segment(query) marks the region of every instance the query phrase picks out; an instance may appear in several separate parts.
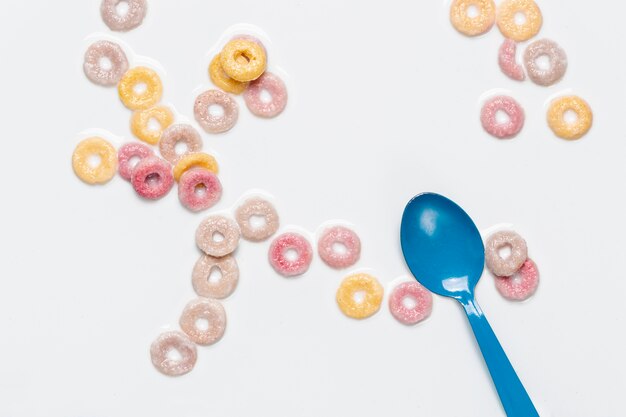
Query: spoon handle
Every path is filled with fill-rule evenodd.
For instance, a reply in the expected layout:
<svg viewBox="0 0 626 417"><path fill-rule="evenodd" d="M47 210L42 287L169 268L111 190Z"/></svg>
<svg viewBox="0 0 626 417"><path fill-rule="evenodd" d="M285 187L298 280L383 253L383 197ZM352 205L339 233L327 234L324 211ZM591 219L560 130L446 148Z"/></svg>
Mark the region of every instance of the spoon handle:
<svg viewBox="0 0 626 417"><path fill-rule="evenodd" d="M488 368L504 409L508 417L528 417L539 416L530 398L515 371L482 311L473 298L461 301Z"/></svg>

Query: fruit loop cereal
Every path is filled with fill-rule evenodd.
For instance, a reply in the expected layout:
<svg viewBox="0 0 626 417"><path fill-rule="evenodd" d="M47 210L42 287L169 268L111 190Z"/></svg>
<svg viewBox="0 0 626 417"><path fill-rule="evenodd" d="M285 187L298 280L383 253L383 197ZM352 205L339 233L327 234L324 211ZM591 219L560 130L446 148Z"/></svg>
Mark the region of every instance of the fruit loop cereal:
<svg viewBox="0 0 626 417"><path fill-rule="evenodd" d="M182 174L179 181L178 195L183 206L190 210L195 212L207 209L215 205L221 197L222 193L222 186L216 175L210 171L200 168L195 168L189 170Z"/></svg>
<svg viewBox="0 0 626 417"><path fill-rule="evenodd" d="M172 187L174 182L171 170L171 165L167 162L155 156L145 158L138 162L132 172L131 183L137 194L144 198L154 200L162 198L169 192Z"/></svg>
<svg viewBox="0 0 626 417"><path fill-rule="evenodd" d="M552 101L549 107L547 115L548 124L555 135L561 138L571 140L578 139L585 135L592 126L593 118L593 114L591 109L587 102L578 96L563 96ZM576 115L576 120L571 122L565 120L566 111L573 111Z"/></svg>
<svg viewBox="0 0 626 417"><path fill-rule="evenodd" d="M329 266L336 269L342 269L353 265L360 259L361 243L357 234L350 229L343 226L334 226L323 231L318 241L318 253L322 260ZM336 246L343 246L344 252L340 251Z"/></svg>
<svg viewBox="0 0 626 417"><path fill-rule="evenodd" d="M109 28L114 31L127 31L133 29L141 24L147 12L147 5L146 0L103 0L100 8L102 19ZM117 7L122 2L127 3L128 9L125 14L118 12Z"/></svg>
<svg viewBox="0 0 626 417"><path fill-rule="evenodd" d="M194 114L197 121L206 132L211 133L220 133L228 131L234 126L237 121L239 112L237 103L234 99L224 92L217 90L209 90L197 96L194 106ZM219 115L212 115L209 108L214 106L221 107L223 114Z"/></svg>
<svg viewBox="0 0 626 417"><path fill-rule="evenodd" d="M261 76L266 68L266 55L263 47L256 42L244 39L233 39L225 45L220 54L220 59L222 68L229 77L241 82L246 82L254 80Z"/></svg>
<svg viewBox="0 0 626 417"><path fill-rule="evenodd" d="M495 282L496 288L503 297L510 300L518 301L522 301L527 299L535 293L539 283L539 273L536 265L531 259L527 259L520 268L514 275L507 277L495 276Z"/></svg>
<svg viewBox="0 0 626 417"><path fill-rule="evenodd" d="M486 131L493 136L501 139L514 137L522 128L524 124L524 112L519 103L512 98L507 96L496 96L486 101L481 110L481 124ZM501 123L497 120L497 115L498 111L504 112L508 116L508 121Z"/></svg>
<svg viewBox="0 0 626 417"><path fill-rule="evenodd" d="M197 358L197 352L195 344L183 333L179 331L169 331L161 334L152 344L150 348L151 360L156 369L165 375L174 376L179 376L187 373L192 370L195 365ZM169 355L173 351L177 351L181 358L179 359L170 359Z"/></svg>
<svg viewBox="0 0 626 417"><path fill-rule="evenodd" d="M559 81L565 73L567 68L567 57L563 49L554 41L547 39L543 39L531 43L526 49L524 55L524 62L529 78L537 84L544 86L549 86ZM537 61L540 56L546 56L549 60L549 68L543 69L538 65Z"/></svg>
<svg viewBox="0 0 626 417"><path fill-rule="evenodd" d="M245 34L239 34L232 37L231 40L235 40L239 39L253 42L257 44L262 48L267 60L267 50L261 40L251 35ZM242 58L240 59L244 59L246 58Z"/></svg>
<svg viewBox="0 0 626 417"><path fill-rule="evenodd" d="M238 265L234 257L230 255L218 258L203 254L195 264L192 275L192 285L196 293L202 297L221 299L225 298L232 294L237 285L239 277L239 270ZM214 269L220 270L220 279L216 282L210 281L210 275Z"/></svg>
<svg viewBox="0 0 626 417"><path fill-rule="evenodd" d="M181 328L194 343L205 346L213 344L220 340L225 332L226 324L226 314L223 306L219 301L206 298L198 298L188 303L184 309L180 318L179 323ZM198 327L197 320L204 320L208 322L208 326L205 330Z"/></svg>
<svg viewBox="0 0 626 417"><path fill-rule="evenodd" d="M172 112L167 106L157 105L143 110L138 110L134 112L131 118L131 131L137 138L149 144L154 145L158 144L163 130L170 126L174 120L174 116ZM158 129L149 129L149 123L152 118L157 121L159 125Z"/></svg>
<svg viewBox="0 0 626 417"><path fill-rule="evenodd" d="M75 174L84 182L90 184L102 184L107 182L114 176L117 169L117 154L115 148L107 141L98 137L91 137L80 142L75 149L72 158L72 164ZM92 164L90 158L99 158L96 164Z"/></svg>
<svg viewBox="0 0 626 417"><path fill-rule="evenodd" d="M180 157L173 170L174 180L179 181L183 173L192 168L203 168L216 174L218 174L218 164L214 157L205 153L191 153Z"/></svg>
<svg viewBox="0 0 626 417"><path fill-rule="evenodd" d="M269 262L276 272L285 277L291 277L303 274L308 270L312 260L312 247L305 237L297 233L284 233L273 240L270 246L269 253ZM294 256L290 256L290 252L293 253Z"/></svg>
<svg viewBox="0 0 626 417"><path fill-rule="evenodd" d="M244 94L244 99L249 110L254 114L261 117L271 118L280 114L286 106L288 97L286 86L282 80L276 75L272 73L266 72L257 79L251 82ZM262 99L262 91L267 92L272 98L267 102Z"/></svg>
<svg viewBox="0 0 626 417"><path fill-rule="evenodd" d="M121 100L126 107L132 110L144 109L153 106L161 99L162 93L162 84L159 75L153 70L146 67L139 66L128 70L123 76L118 85L118 93ZM145 85L145 90L140 92L136 91L141 85Z"/></svg>
<svg viewBox="0 0 626 417"><path fill-rule="evenodd" d="M361 319L369 317L374 314L379 310L383 297L384 289L377 279L369 274L360 273L348 276L342 282L336 293L336 300L340 309L346 316L357 319ZM360 293L364 293L364 299L358 302L355 298Z"/></svg>
<svg viewBox="0 0 626 417"><path fill-rule="evenodd" d="M124 179L130 181L134 167L131 163L132 158L140 160L154 155L152 150L146 145L141 143L131 142L123 145L119 148L118 153L119 174Z"/></svg>
<svg viewBox="0 0 626 417"><path fill-rule="evenodd" d="M212 82L219 88L228 93L237 94L241 94L247 88L248 84L247 82L242 82L235 80L227 75L222 68L220 54L217 54L212 60L209 66L209 75Z"/></svg>
<svg viewBox="0 0 626 417"><path fill-rule="evenodd" d="M104 86L113 86L117 84L128 69L129 65L126 55L121 47L116 43L104 40L91 44L85 52L83 68L85 74L89 80L96 84ZM104 68L101 63L101 60L108 60L110 64L110 68Z"/></svg>
<svg viewBox="0 0 626 417"><path fill-rule="evenodd" d="M243 238L255 242L264 241L273 235L279 229L279 216L274 206L268 201L259 197L254 197L248 199L236 209L235 218L240 228ZM256 226L251 223L251 219L255 216L262 217L264 224Z"/></svg>
<svg viewBox="0 0 626 417"><path fill-rule="evenodd" d="M201 137L197 130L190 125L184 124L174 124L165 129L161 135L159 143L159 149L162 157L172 164L176 164L183 156L201 151L203 144ZM179 143L183 143L186 147L185 151L181 153L177 153L176 146Z"/></svg>
<svg viewBox="0 0 626 417"><path fill-rule="evenodd" d="M535 36L539 31L542 25L542 15L540 10L536 3L532 0L504 0L498 7L496 21L499 28L504 37L519 42L525 41ZM522 13L525 19L524 23L518 24L516 21L516 14Z"/></svg>
<svg viewBox="0 0 626 417"><path fill-rule="evenodd" d="M213 215L202 221L196 231L196 244L203 252L211 256L218 257L226 256L234 251L238 245L240 236L240 231L238 225L232 220L226 217L219 215Z"/></svg>
<svg viewBox="0 0 626 417"><path fill-rule="evenodd" d="M487 267L495 276L511 276L520 268L527 258L527 246L525 240L518 234L512 231L500 231L491 235L487 240L485 246L485 259ZM506 247L510 248L511 252L509 256L505 257L501 256L500 251Z"/></svg>
<svg viewBox="0 0 626 417"><path fill-rule="evenodd" d="M499 66L503 73L513 80L522 81L525 79L525 74L521 65L516 62L516 45L515 41L509 39L505 39L499 50L498 59Z"/></svg>
<svg viewBox="0 0 626 417"><path fill-rule="evenodd" d="M433 300L430 292L416 281L402 283L396 286L392 291L389 298L389 308L392 315L401 323L408 325L413 325L429 317L431 313ZM406 307L405 302L406 298L412 300L415 305L411 307Z"/></svg>
<svg viewBox="0 0 626 417"><path fill-rule="evenodd" d="M450 20L454 28L461 33L468 36L476 36L485 33L491 29L495 21L496 7L493 0L453 0L450 10ZM470 7L476 8L479 13L473 17L469 16Z"/></svg>

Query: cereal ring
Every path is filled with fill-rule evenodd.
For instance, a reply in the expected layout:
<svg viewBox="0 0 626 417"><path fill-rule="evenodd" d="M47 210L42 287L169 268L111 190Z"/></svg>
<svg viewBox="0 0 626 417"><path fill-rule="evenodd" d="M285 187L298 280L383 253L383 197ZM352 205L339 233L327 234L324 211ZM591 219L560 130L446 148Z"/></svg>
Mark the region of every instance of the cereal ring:
<svg viewBox="0 0 626 417"><path fill-rule="evenodd" d="M271 118L280 114L286 106L288 97L286 86L282 80L276 75L270 72L266 72L257 79L251 82L244 94L244 100L249 110L254 114L261 117ZM271 97L270 102L262 101L261 94L265 90Z"/></svg>
<svg viewBox="0 0 626 417"><path fill-rule="evenodd" d="M499 50L498 59L499 66L503 73L513 80L522 81L525 79L524 67L516 62L516 44L513 40L505 39Z"/></svg>
<svg viewBox="0 0 626 417"><path fill-rule="evenodd" d="M361 244L358 235L350 229L342 226L335 226L324 230L318 241L318 252L321 259L329 266L336 269L342 269L353 265L360 259ZM341 252L335 248L335 245L342 245L345 251Z"/></svg>
<svg viewBox="0 0 626 417"><path fill-rule="evenodd" d="M133 29L141 24L147 12L147 5L146 0L103 0L100 8L102 19L109 28L114 31L127 31ZM128 5L128 9L126 13L122 14L118 12L117 7L121 2L126 2Z"/></svg>
<svg viewBox="0 0 626 417"><path fill-rule="evenodd" d="M266 55L262 46L255 42L243 39L231 39L225 46L220 54L220 59L222 68L229 77L241 82L246 82L254 80L262 75L266 68Z"/></svg>
<svg viewBox="0 0 626 417"><path fill-rule="evenodd" d="M221 133L229 130L236 124L238 117L238 104L234 99L224 92L217 90L209 90L197 96L194 106L194 115L196 120L207 133ZM223 115L212 115L210 111L210 106L216 106L221 107L223 111Z"/></svg>
<svg viewBox="0 0 626 417"><path fill-rule="evenodd" d="M142 159L135 167L132 172L131 183L137 194L144 198L154 200L161 198L167 194L172 187L174 182L173 178L171 165L167 162L155 156Z"/></svg>
<svg viewBox="0 0 626 417"><path fill-rule="evenodd" d="M275 233L279 227L279 216L274 206L268 201L259 197L254 197L247 200L235 210L235 218L241 230L241 234L245 239L256 242L263 241L267 239ZM250 222L253 216L263 217L264 223L256 227Z"/></svg>
<svg viewBox="0 0 626 417"><path fill-rule="evenodd" d="M160 77L154 70L142 66L129 69L123 76L118 85L118 92L120 99L126 107L132 110L144 109L153 106L161 99L162 93L162 85ZM145 91L138 92L134 89L141 85L145 85Z"/></svg>
<svg viewBox="0 0 626 417"><path fill-rule="evenodd" d="M312 247L305 237L296 233L284 233L273 240L269 249L269 262L276 272L285 277L291 277L303 274L308 270L312 260ZM295 259L290 259L288 252L295 251Z"/></svg>
<svg viewBox="0 0 626 417"><path fill-rule="evenodd" d="M180 158L174 167L173 173L175 181L179 181L183 173L192 168L199 167L212 172L217 175L218 173L218 164L214 157L205 153L191 153L180 157Z"/></svg>
<svg viewBox="0 0 626 417"><path fill-rule="evenodd" d="M192 275L192 285L198 296L221 299L228 297L235 289L237 285L239 277L239 269L235 258L230 255L218 258L203 254L195 264ZM210 281L210 275L214 269L219 270L221 277L217 282Z"/></svg>
<svg viewBox="0 0 626 417"><path fill-rule="evenodd" d="M212 60L209 66L209 75L213 83L219 88L229 93L236 94L240 94L247 88L248 84L247 82L240 82L228 76L221 67L220 55L218 53Z"/></svg>
<svg viewBox="0 0 626 417"><path fill-rule="evenodd" d="M262 48L267 60L267 50L265 46L260 39L251 35L245 34L239 34L232 37L231 40L237 40L237 39L249 41L253 42L257 44ZM241 59L246 59L242 57L241 57Z"/></svg>
<svg viewBox="0 0 626 417"><path fill-rule="evenodd" d="M199 133L191 125L183 124L174 124L165 129L161 135L161 138L159 142L159 149L162 157L172 164L176 164L181 158L189 154L198 152L202 149L203 143ZM177 153L176 146L179 143L184 143L186 147L185 151L181 153Z"/></svg>
<svg viewBox="0 0 626 417"><path fill-rule="evenodd" d="M129 64L126 55L121 47L116 43L104 40L100 40L90 45L86 51L84 57L83 69L85 74L89 80L96 84L104 86L112 86L117 84L128 69ZM110 68L104 68L102 64L102 60L109 60Z"/></svg>
<svg viewBox="0 0 626 417"><path fill-rule="evenodd" d="M481 110L481 123L485 131L493 136L501 139L514 137L523 127L525 118L523 110L519 103L512 98L507 96L496 96L486 101ZM498 110L507 114L509 120L503 123L499 122L496 117Z"/></svg>
<svg viewBox="0 0 626 417"><path fill-rule="evenodd" d="M118 155L119 173L122 178L130 181L134 167L130 162L134 158L141 160L147 157L153 156L153 151L147 146L141 143L131 142L133 143L127 143L121 146L118 151Z"/></svg>
<svg viewBox="0 0 626 417"><path fill-rule="evenodd" d="M134 111L131 120L131 131L137 138L151 145L156 145L159 141L163 131L171 125L174 120L174 116L172 112L167 106L157 105L147 109ZM159 125L158 129L149 129L149 123L152 118L157 121Z"/></svg>
<svg viewBox="0 0 626 417"><path fill-rule="evenodd" d="M238 245L240 236L240 231L238 225L232 220L226 217L219 215L213 215L202 221L196 231L196 244L203 252L211 256L218 257L226 256L234 251Z"/></svg>
<svg viewBox="0 0 626 417"><path fill-rule="evenodd" d="M495 276L495 282L496 288L503 297L510 300L518 301L522 301L527 299L535 293L539 283L539 272L535 263L529 258L528 258L514 275L509 277L503 277Z"/></svg>
<svg viewBox="0 0 626 417"><path fill-rule="evenodd" d="M544 86L549 86L559 81L565 74L567 67L567 57L563 49L554 41L547 39L543 39L531 43L526 49L524 55L524 62L529 78L536 84ZM537 63L537 59L542 56L546 56L549 60L549 69L541 69Z"/></svg>
<svg viewBox="0 0 626 417"><path fill-rule="evenodd" d="M454 28L459 32L468 36L475 36L483 34L491 29L495 21L496 7L493 0L453 0L450 10L450 20ZM478 10L478 15L474 17L470 17L468 13L470 7L472 6Z"/></svg>
<svg viewBox="0 0 626 417"><path fill-rule="evenodd" d="M197 351L196 347L193 343L183 332L177 331L170 331L161 334L151 345L150 350L151 360L156 369L165 375L174 376L179 376L187 373L192 370L195 365L197 358ZM181 358L179 359L170 359L169 355L171 351L177 351Z"/></svg>
<svg viewBox="0 0 626 417"><path fill-rule="evenodd" d="M401 323L408 325L413 325L429 317L431 313L433 300L430 292L416 281L404 282L396 286L392 291L389 298L389 309L394 318ZM416 305L408 308L404 303L406 299L412 300Z"/></svg>
<svg viewBox="0 0 626 417"><path fill-rule="evenodd" d="M485 247L485 258L487 267L495 276L511 276L520 268L527 258L527 246L525 240L518 234L512 231L500 231L491 235L487 240ZM504 258L499 253L504 247L510 247L511 253L508 257Z"/></svg>
<svg viewBox="0 0 626 417"><path fill-rule="evenodd" d="M72 164L75 174L84 182L90 184L102 184L107 182L114 176L117 169L117 154L115 148L107 141L98 137L92 137L84 140L77 144L72 157ZM90 157L95 157L99 158L99 162L95 166L90 163Z"/></svg>
<svg viewBox="0 0 626 417"><path fill-rule="evenodd" d="M379 309L383 298L384 289L375 277L368 274L358 273L346 277L342 282L336 293L336 300L340 309L346 316L357 319L361 319L369 317L376 313ZM365 293L362 301L356 301L355 296L361 292Z"/></svg>
<svg viewBox="0 0 626 417"><path fill-rule="evenodd" d="M219 301L206 298L197 298L187 304L182 313L179 322L181 328L194 343L205 346L213 344L220 340L225 332L226 324L226 314L223 306ZM204 329L199 328L197 324L197 320L204 320L208 323L208 327Z"/></svg>
<svg viewBox="0 0 626 417"><path fill-rule="evenodd" d="M555 135L561 138L571 140L580 138L586 134L592 126L593 118L593 114L591 109L587 102L578 96L563 96L552 101L549 107L547 115L548 124ZM577 119L571 123L565 120L565 115L568 110L576 113Z"/></svg>
<svg viewBox="0 0 626 417"><path fill-rule="evenodd" d="M539 31L542 25L542 15L540 10L536 3L532 0L504 0L498 7L496 20L499 28L504 37L519 42L525 41L535 36ZM525 18L525 22L519 25L516 21L516 15L521 12Z"/></svg>
<svg viewBox="0 0 626 417"><path fill-rule="evenodd" d="M222 193L222 186L217 176L210 171L200 168L194 168L183 173L179 182L178 195L181 202L185 207L192 211L200 211L211 207L217 203L221 197Z"/></svg>

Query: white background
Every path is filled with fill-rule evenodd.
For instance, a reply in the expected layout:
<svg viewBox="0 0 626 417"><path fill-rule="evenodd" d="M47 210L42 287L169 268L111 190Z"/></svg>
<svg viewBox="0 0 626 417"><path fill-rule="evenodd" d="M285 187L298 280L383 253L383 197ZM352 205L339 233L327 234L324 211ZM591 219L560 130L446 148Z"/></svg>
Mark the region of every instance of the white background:
<svg viewBox="0 0 626 417"><path fill-rule="evenodd" d="M218 156L225 193L216 210L228 210L248 189L259 188L273 194L284 226L297 225L313 232L324 222L340 218L353 223L363 239L363 254L357 268L371 268L389 292L391 281L407 273L399 247L398 230L403 206L416 192L437 191L462 204L482 230L502 222L511 223L526 239L543 276L536 297L519 305L500 298L487 272L478 286L476 296L543 417L612 417L620 414L626 374L623 295L626 290L624 275L625 84L623 7L616 2L540 1L545 23L539 37L555 38L568 53L569 69L561 83L548 88L508 80L498 69L496 56L502 37L497 29L473 40L457 34L448 23L448 3L419 1L274 0L184 1L151 0L145 24L130 33L112 34L136 53L153 58L163 67L164 100L191 119L194 94L210 85L207 74L208 53L234 24L249 23L263 29L271 67L285 77L291 98L287 110L275 120L255 119L242 104L239 123L227 135L203 135L206 149ZM365 321L348 320L336 307L334 293L345 272L330 271L317 257L307 275L287 280L273 273L266 260L267 244L242 243L237 252L242 274L237 292L225 301L229 326L221 343L201 349L195 370L181 378L167 378L153 369L148 352L150 343L163 329L176 328L181 309L194 295L190 283L191 269L199 254L194 242L195 227L206 214L193 214L180 207L175 190L160 202L142 202L119 176L105 186L87 186L74 176L69 160L83 130L99 127L130 141L129 112L119 101L115 91L90 84L82 73L82 56L91 34L111 35L99 16L99 0L63 2L42 0L4 2L0 11L1 214L0 219L0 416L276 416L499 416L504 414L463 314L454 301L435 297L432 318L412 328L393 320L384 303L379 314ZM480 96L494 88L506 89L523 104L527 117L524 129L515 140L498 141L483 133L478 118ZM545 123L545 104L551 96L566 91L582 95L594 109L594 127L581 141L568 142L555 138Z"/></svg>

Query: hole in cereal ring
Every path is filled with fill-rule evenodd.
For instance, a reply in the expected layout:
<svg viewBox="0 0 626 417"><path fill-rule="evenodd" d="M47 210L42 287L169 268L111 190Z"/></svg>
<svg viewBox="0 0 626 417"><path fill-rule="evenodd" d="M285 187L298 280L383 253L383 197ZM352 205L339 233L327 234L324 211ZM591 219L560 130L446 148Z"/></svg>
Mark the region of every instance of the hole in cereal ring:
<svg viewBox="0 0 626 417"><path fill-rule="evenodd" d="M498 254L502 259L506 259L511 256L512 252L512 247L510 244L506 244L499 248L498 250Z"/></svg>
<svg viewBox="0 0 626 417"><path fill-rule="evenodd" d="M267 222L265 216L257 215L253 215L249 217L249 222L250 226L254 229L257 229L265 226Z"/></svg>
<svg viewBox="0 0 626 417"><path fill-rule="evenodd" d="M209 329L209 322L207 319L203 318L198 318L195 322L195 327L200 331L205 331Z"/></svg>
<svg viewBox="0 0 626 417"><path fill-rule="evenodd" d="M527 20L526 15L523 11L519 11L515 14L514 19L514 21L516 25L520 26L525 24Z"/></svg>
<svg viewBox="0 0 626 417"><path fill-rule="evenodd" d="M111 59L105 56L99 57L98 64L102 70L107 71L111 70L113 65Z"/></svg>
<svg viewBox="0 0 626 417"><path fill-rule="evenodd" d="M366 292L362 290L360 290L354 292L352 297L355 302L359 304L363 302L365 298L366 294Z"/></svg>
<svg viewBox="0 0 626 417"><path fill-rule="evenodd" d="M479 8L476 5L472 4L467 7L466 12L467 17L471 19L478 17L478 16L480 12Z"/></svg>
<svg viewBox="0 0 626 417"><path fill-rule="evenodd" d="M128 161L128 166L132 168L134 168L141 159L139 156L132 156Z"/></svg>
<svg viewBox="0 0 626 417"><path fill-rule="evenodd" d="M138 95L140 95L144 94L147 90L147 84L143 82L139 82L133 85L133 92Z"/></svg>
<svg viewBox="0 0 626 417"><path fill-rule="evenodd" d="M145 181L149 186L153 187L158 185L161 181L161 176L157 173L151 173L146 177Z"/></svg>
<svg viewBox="0 0 626 417"><path fill-rule="evenodd" d="M217 231L213 233L212 238L214 242L218 243L224 241L225 237L223 234Z"/></svg>
<svg viewBox="0 0 626 417"><path fill-rule="evenodd" d="M573 124L577 122L578 120L578 114L573 110L569 109L564 112L563 116L563 120L568 124Z"/></svg>
<svg viewBox="0 0 626 417"><path fill-rule="evenodd" d="M150 131L157 131L161 129L161 125L158 120L154 118L150 118L148 121L147 125L147 129Z"/></svg>
<svg viewBox="0 0 626 417"><path fill-rule="evenodd" d="M495 120L497 124L504 124L509 123L511 119L510 117L505 111L501 110L497 110L496 114L495 115Z"/></svg>
<svg viewBox="0 0 626 417"><path fill-rule="evenodd" d="M202 183L198 183L194 188L194 193L199 196L203 196L205 195L207 191L207 187Z"/></svg>
<svg viewBox="0 0 626 417"><path fill-rule="evenodd" d="M416 307L417 305L417 300L412 296L408 295L402 299L402 304L405 308L410 309L412 309Z"/></svg>
<svg viewBox="0 0 626 417"><path fill-rule="evenodd" d="M284 253L284 257L287 261L292 262L296 261L299 257L298 251L292 248L288 248Z"/></svg>
<svg viewBox="0 0 626 417"><path fill-rule="evenodd" d="M87 162L89 166L89 167L94 168L98 167L101 163L102 162L102 158L97 154L93 154L89 156Z"/></svg>
<svg viewBox="0 0 626 417"><path fill-rule="evenodd" d="M214 284L219 282L222 278L223 277L222 272L220 268L216 266L213 266L210 271L209 274L207 281Z"/></svg>
<svg viewBox="0 0 626 417"><path fill-rule="evenodd" d="M265 89L264 89L260 91L259 98L262 103L268 104L268 103L272 102L273 98L270 92Z"/></svg>
<svg viewBox="0 0 626 417"><path fill-rule="evenodd" d="M343 255L347 253L347 248L345 244L338 242L334 242L332 245L332 249L334 253L341 255Z"/></svg>
<svg viewBox="0 0 626 417"><path fill-rule="evenodd" d="M249 63L251 59L250 58L245 52L240 52L242 53L238 53L235 57L236 62L237 62L244 65Z"/></svg>
<svg viewBox="0 0 626 417"><path fill-rule="evenodd" d="M182 355L178 349L174 348L170 348L167 352L166 355L167 359L172 360L170 361L178 362L182 360L183 359Z"/></svg>
<svg viewBox="0 0 626 417"><path fill-rule="evenodd" d="M208 108L208 112L210 116L215 117L223 117L224 115L224 109L221 105L215 104L210 104Z"/></svg>
<svg viewBox="0 0 626 417"><path fill-rule="evenodd" d="M548 55L542 54L535 59L535 63L537 67L541 70L546 71L550 69L551 67L551 63L550 59Z"/></svg>
<svg viewBox="0 0 626 417"><path fill-rule="evenodd" d="M177 155L181 155L186 153L189 149L188 144L182 141L177 141L174 147L174 150Z"/></svg>

